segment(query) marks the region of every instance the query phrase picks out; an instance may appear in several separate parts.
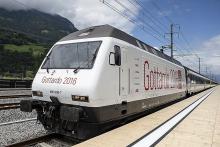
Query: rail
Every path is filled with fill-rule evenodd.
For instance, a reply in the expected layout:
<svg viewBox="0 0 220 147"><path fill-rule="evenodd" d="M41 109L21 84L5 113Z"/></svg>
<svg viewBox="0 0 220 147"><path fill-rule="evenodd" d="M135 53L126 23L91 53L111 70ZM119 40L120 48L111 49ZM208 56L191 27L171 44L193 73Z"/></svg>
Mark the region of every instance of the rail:
<svg viewBox="0 0 220 147"><path fill-rule="evenodd" d="M54 139L62 140L61 142L62 144L65 143L71 144L69 145L71 146L81 142L80 140L76 139L71 139L66 137L66 136L60 134L54 133L50 133L52 134L48 134L38 137L34 138L20 142L16 143L6 146L7 147L15 147L28 146L32 146L37 144L46 142L51 140Z"/></svg>
<svg viewBox="0 0 220 147"><path fill-rule="evenodd" d="M0 88L31 88L32 82L32 80L26 80L12 79L0 79Z"/></svg>
<svg viewBox="0 0 220 147"><path fill-rule="evenodd" d="M5 104L0 104L0 110L14 109L19 108L20 107L20 103L3 103Z"/></svg>
<svg viewBox="0 0 220 147"><path fill-rule="evenodd" d="M15 98L23 98L32 97L32 95L30 94L15 94L13 95L0 95L0 99L4 99Z"/></svg>
<svg viewBox="0 0 220 147"><path fill-rule="evenodd" d="M25 122L38 120L36 119L38 118L29 118L27 119L20 120L12 121L8 122L0 123L0 126L4 126L14 124Z"/></svg>
<svg viewBox="0 0 220 147"><path fill-rule="evenodd" d="M12 91L25 90L31 90L31 88L0 88L0 91Z"/></svg>
<svg viewBox="0 0 220 147"><path fill-rule="evenodd" d="M48 134L38 137L27 140L20 142L9 145L6 147L18 147L27 146L34 145L38 143L47 141L55 138L59 138L60 136L59 134L55 134L51 133L53 134Z"/></svg>

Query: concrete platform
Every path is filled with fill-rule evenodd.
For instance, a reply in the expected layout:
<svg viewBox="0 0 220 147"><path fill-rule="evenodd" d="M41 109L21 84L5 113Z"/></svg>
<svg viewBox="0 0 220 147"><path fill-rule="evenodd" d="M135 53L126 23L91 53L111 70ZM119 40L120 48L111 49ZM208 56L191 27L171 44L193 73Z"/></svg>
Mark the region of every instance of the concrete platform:
<svg viewBox="0 0 220 147"><path fill-rule="evenodd" d="M197 107L181 122L170 132L155 146L179 146L197 146L220 146L220 86L214 88L215 90ZM160 125L173 116L198 99L202 96L208 92L206 91L203 92L182 101L173 105L142 118L118 128L86 141L75 146L79 147L121 147L127 146L129 145Z"/></svg>
<svg viewBox="0 0 220 147"><path fill-rule="evenodd" d="M220 147L220 86L219 86L217 87L216 87L214 92L203 102L183 121L166 136L157 146L161 147L165 147L167 146L172 147L176 146L181 147L191 146L200 147Z"/></svg>

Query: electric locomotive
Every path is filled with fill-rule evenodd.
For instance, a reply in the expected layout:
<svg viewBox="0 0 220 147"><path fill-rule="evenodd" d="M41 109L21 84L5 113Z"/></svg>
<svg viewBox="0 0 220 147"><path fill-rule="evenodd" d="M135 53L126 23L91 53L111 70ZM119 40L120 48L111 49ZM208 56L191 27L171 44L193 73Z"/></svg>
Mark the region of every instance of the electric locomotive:
<svg viewBox="0 0 220 147"><path fill-rule="evenodd" d="M102 132L121 120L128 118L152 108L186 96L188 91L188 86L187 81L191 82L187 75L192 75L194 72L187 69L178 61L172 58L139 40L118 29L108 25L102 25L88 28L72 33L58 41L50 50L46 56L35 77L32 84L32 100L21 100L21 111L30 112L34 109L37 111L37 118L47 130L80 139L89 138ZM190 93L193 93L193 89L190 89ZM208 87L203 87L202 90Z"/></svg>

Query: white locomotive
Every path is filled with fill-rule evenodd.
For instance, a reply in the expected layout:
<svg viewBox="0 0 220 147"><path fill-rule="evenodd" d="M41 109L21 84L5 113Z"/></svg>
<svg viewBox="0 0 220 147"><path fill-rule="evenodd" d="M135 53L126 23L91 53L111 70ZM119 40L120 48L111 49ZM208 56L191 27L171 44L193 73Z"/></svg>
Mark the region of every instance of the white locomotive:
<svg viewBox="0 0 220 147"><path fill-rule="evenodd" d="M65 37L59 41L51 48L39 69L33 81L32 88L33 100L21 100L21 111L31 112L35 108L38 115L38 119L44 126L48 130L81 139L89 138L105 130L110 126L123 119L129 118L139 113L150 109L156 106L167 103L176 99L182 98L189 94L200 91L213 86L214 82L203 76L181 65L181 63L174 59L118 29L108 25L97 26L75 32Z"/></svg>

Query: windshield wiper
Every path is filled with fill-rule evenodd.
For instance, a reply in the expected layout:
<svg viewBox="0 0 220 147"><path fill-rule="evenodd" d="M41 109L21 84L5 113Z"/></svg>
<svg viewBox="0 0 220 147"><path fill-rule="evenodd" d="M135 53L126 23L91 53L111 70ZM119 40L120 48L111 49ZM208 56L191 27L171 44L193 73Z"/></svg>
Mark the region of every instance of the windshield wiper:
<svg viewBox="0 0 220 147"><path fill-rule="evenodd" d="M46 57L45 63L47 63L47 62L50 58L51 57L47 56ZM46 66L46 70L48 74L49 72L49 66Z"/></svg>
<svg viewBox="0 0 220 147"><path fill-rule="evenodd" d="M97 54L95 54L97 53L93 54L93 58L87 62L84 62L78 66L78 67L74 69L74 73L78 73L79 70L82 66L83 68L84 63L86 66L90 66L88 65L95 60Z"/></svg>
<svg viewBox="0 0 220 147"><path fill-rule="evenodd" d="M80 66L76 67L78 68L75 68L73 72L76 74L80 68Z"/></svg>

